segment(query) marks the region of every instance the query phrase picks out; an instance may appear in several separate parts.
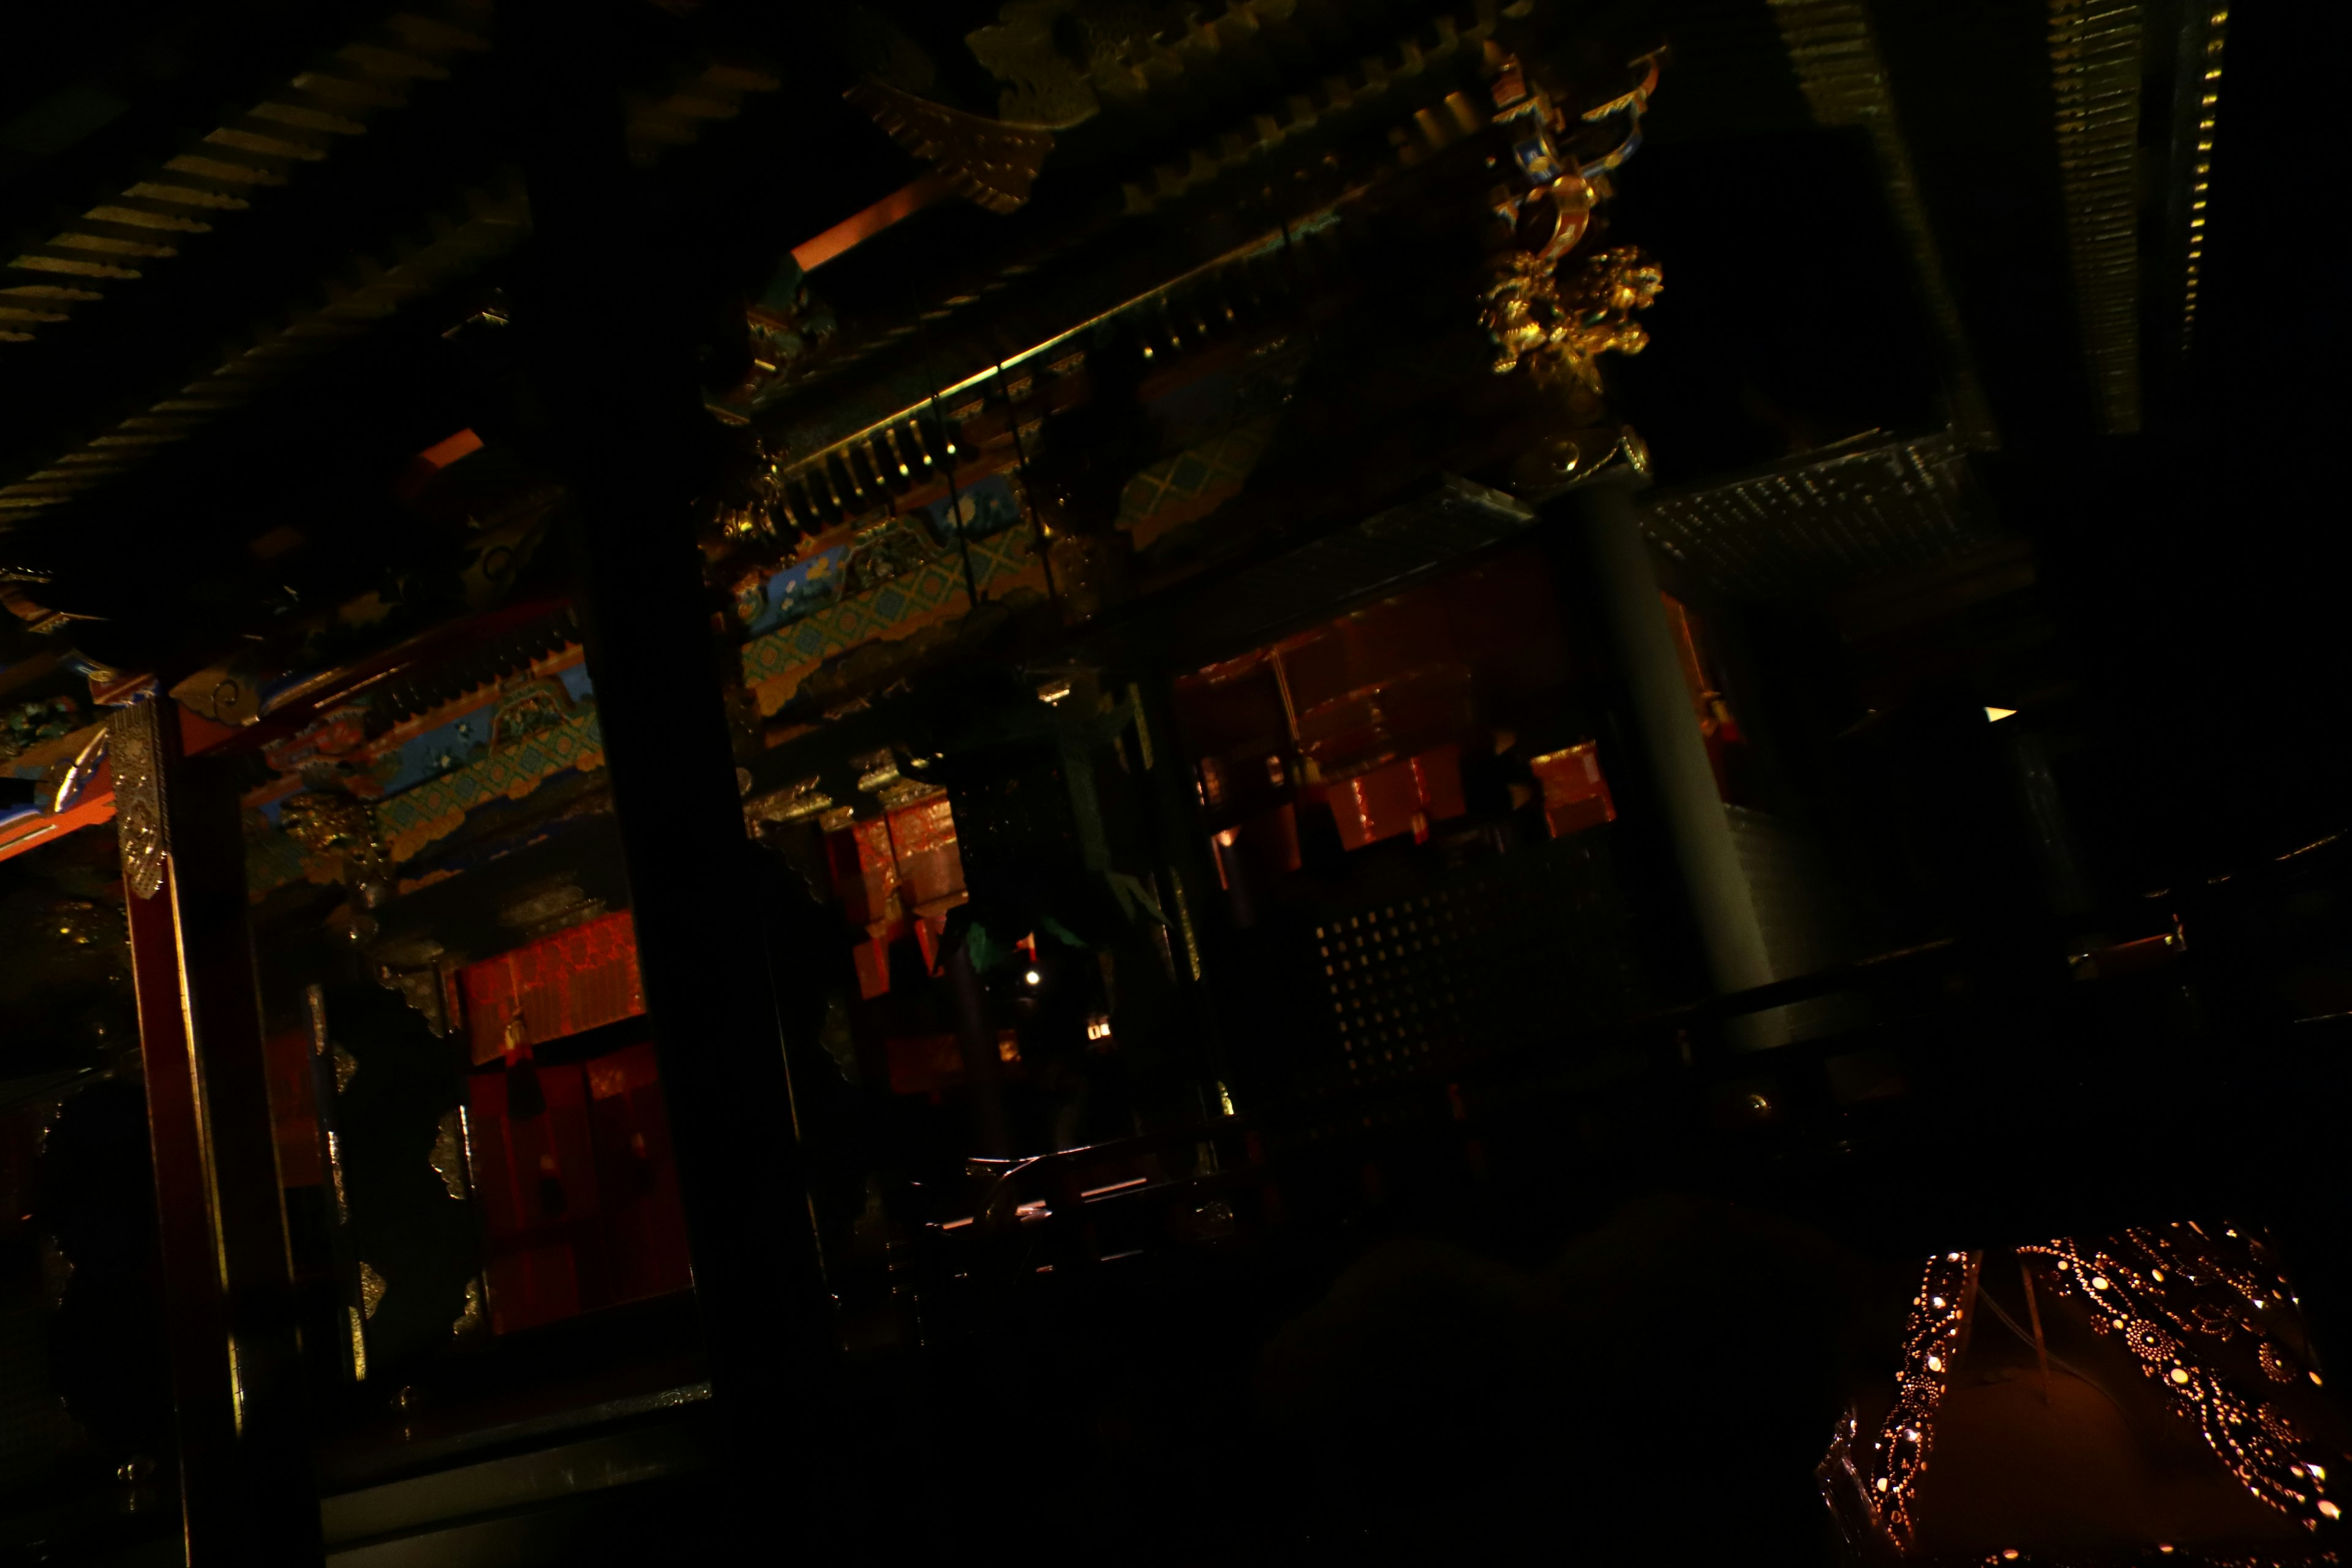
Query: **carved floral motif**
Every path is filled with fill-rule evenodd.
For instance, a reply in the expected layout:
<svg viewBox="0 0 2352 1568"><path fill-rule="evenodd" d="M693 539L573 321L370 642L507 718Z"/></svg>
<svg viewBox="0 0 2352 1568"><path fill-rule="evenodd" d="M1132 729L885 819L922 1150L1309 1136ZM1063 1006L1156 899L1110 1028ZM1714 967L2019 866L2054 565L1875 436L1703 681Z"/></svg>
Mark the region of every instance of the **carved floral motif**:
<svg viewBox="0 0 2352 1568"><path fill-rule="evenodd" d="M141 900L152 900L162 889L167 853L158 722L161 703L151 700L118 710L109 722L109 751L115 793L117 834L127 887Z"/></svg>
<svg viewBox="0 0 2352 1568"><path fill-rule="evenodd" d="M1638 353L1648 345L1647 333L1633 315L1653 304L1664 287L1661 268L1633 247L1601 251L1567 277L1540 257L1515 249L1497 259L1483 304L1482 320L1497 350L1493 368L1500 375L1524 368L1538 384L1571 384L1597 395L1601 389L1596 360L1601 353Z"/></svg>

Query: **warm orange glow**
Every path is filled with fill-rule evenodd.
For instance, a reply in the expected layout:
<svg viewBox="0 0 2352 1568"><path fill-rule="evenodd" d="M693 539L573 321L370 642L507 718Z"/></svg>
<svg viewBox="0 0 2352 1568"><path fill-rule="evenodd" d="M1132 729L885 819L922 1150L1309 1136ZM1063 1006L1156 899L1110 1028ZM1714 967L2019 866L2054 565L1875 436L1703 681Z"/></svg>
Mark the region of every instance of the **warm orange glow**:
<svg viewBox="0 0 2352 1568"><path fill-rule="evenodd" d="M481 448L485 444L472 429L465 428L425 448L413 459L393 485L394 493L404 499L414 498L441 471Z"/></svg>
<svg viewBox="0 0 2352 1568"><path fill-rule="evenodd" d="M1080 1195L1083 1199L1091 1199L1114 1194L1147 1184L1149 1178L1139 1176L1115 1182L1105 1185L1082 1190Z"/></svg>
<svg viewBox="0 0 2352 1568"><path fill-rule="evenodd" d="M107 821L116 814L110 769L102 763L77 805L57 816L31 814L18 817L0 830L0 861L82 827Z"/></svg>
<svg viewBox="0 0 2352 1568"><path fill-rule="evenodd" d="M417 455L417 461L436 470L450 466L461 458L481 449L484 444L480 437L470 428L464 428L425 448Z"/></svg>
<svg viewBox="0 0 2352 1568"><path fill-rule="evenodd" d="M902 219L948 195L950 188L944 175L934 173L906 186L793 249L793 258L804 273L812 271Z"/></svg>

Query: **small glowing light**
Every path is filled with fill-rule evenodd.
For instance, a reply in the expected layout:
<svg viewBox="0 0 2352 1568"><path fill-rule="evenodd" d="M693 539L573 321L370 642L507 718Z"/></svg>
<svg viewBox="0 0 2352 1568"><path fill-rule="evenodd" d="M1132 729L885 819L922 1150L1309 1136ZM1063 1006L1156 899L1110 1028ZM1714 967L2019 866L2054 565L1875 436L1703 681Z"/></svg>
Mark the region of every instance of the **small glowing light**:
<svg viewBox="0 0 2352 1568"><path fill-rule="evenodd" d="M1938 1373L1943 1372L1943 1362L1939 1356L1930 1355L1927 1360L1927 1367L1930 1372Z"/></svg>
<svg viewBox="0 0 2352 1568"><path fill-rule="evenodd" d="M2315 1464L2309 1467L2309 1471L2313 1479L2324 1482L2326 1479L2326 1472L2324 1467Z"/></svg>
<svg viewBox="0 0 2352 1568"><path fill-rule="evenodd" d="M2323 1500L2317 1503L2318 1511L2325 1517L2332 1521L2341 1518L2341 1510L2338 1505L2332 1500Z"/></svg>
<svg viewBox="0 0 2352 1568"><path fill-rule="evenodd" d="M2092 1288L2095 1290L2104 1291L2110 1288L2109 1282L2105 1276L2095 1276L2091 1281Z"/></svg>
<svg viewBox="0 0 2352 1568"><path fill-rule="evenodd" d="M1098 1040L1109 1037L1111 1031L1110 1020L1107 1015L1097 1014L1089 1017L1087 1026L1087 1037L1091 1040Z"/></svg>
<svg viewBox="0 0 2352 1568"><path fill-rule="evenodd" d="M2004 1549L2000 1555L2004 1561L2015 1561L2021 1556L2017 1548Z"/></svg>
<svg viewBox="0 0 2352 1568"><path fill-rule="evenodd" d="M1042 984L1042 974L1033 968L1025 973L1024 978L1026 984L1033 986Z"/></svg>
<svg viewBox="0 0 2352 1568"><path fill-rule="evenodd" d="M2170 1554L2175 1551L2174 1547L2168 1543L2158 1543L2157 1549L2160 1553Z"/></svg>
<svg viewBox="0 0 2352 1568"><path fill-rule="evenodd" d="M2187 1385L2190 1380L2190 1375L2186 1369L2175 1367L2170 1373L2170 1379L2176 1385Z"/></svg>
<svg viewBox="0 0 2352 1568"><path fill-rule="evenodd" d="M1889 1489L1889 1484L1886 1479L1879 1478L1875 1484L1877 1489L1883 1492Z"/></svg>
<svg viewBox="0 0 2352 1568"><path fill-rule="evenodd" d="M1984 710L1988 721L1999 721L2016 715L2017 710L1988 706Z"/></svg>
<svg viewBox="0 0 2352 1568"><path fill-rule="evenodd" d="M1931 1305L1939 1309L1945 1307L1947 1303L1945 1298L1939 1296L1931 1298Z"/></svg>
<svg viewBox="0 0 2352 1568"><path fill-rule="evenodd" d="M2158 1283L2162 1283L2166 1276L2161 1268L2152 1270L2152 1279Z"/></svg>
<svg viewBox="0 0 2352 1568"><path fill-rule="evenodd" d="M908 465L902 461L898 466L898 472L904 477L910 476L910 469Z"/></svg>
<svg viewBox="0 0 2352 1568"><path fill-rule="evenodd" d="M2310 1381L2314 1385L2324 1385L2321 1376L2317 1372L2312 1371L2307 1373Z"/></svg>

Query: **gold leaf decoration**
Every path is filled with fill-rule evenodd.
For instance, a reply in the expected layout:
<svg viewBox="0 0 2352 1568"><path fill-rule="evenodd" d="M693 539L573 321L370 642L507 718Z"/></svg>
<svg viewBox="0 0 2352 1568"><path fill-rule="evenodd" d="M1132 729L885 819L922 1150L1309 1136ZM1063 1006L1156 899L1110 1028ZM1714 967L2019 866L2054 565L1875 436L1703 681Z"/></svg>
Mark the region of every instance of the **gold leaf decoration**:
<svg viewBox="0 0 2352 1568"><path fill-rule="evenodd" d="M116 805L117 835L127 886L141 900L152 900L161 891L168 850L163 801L157 700L150 700L118 710L109 721L109 748Z"/></svg>
<svg viewBox="0 0 2352 1568"><path fill-rule="evenodd" d="M441 1116L429 1162L453 1200L464 1201L468 1195L465 1154L465 1143L461 1112L454 1107Z"/></svg>
<svg viewBox="0 0 2352 1568"><path fill-rule="evenodd" d="M281 808L278 821L285 832L312 856L340 856L361 875L382 872L385 854L378 840L375 817L366 804L352 796L329 791L309 791L288 797Z"/></svg>
<svg viewBox="0 0 2352 1568"><path fill-rule="evenodd" d="M372 1320L376 1313L388 1289L386 1279L371 1265L363 1260L359 1265L360 1289L362 1312L365 1319Z"/></svg>
<svg viewBox="0 0 2352 1568"><path fill-rule="evenodd" d="M1538 257L1517 250L1500 258L1485 297L1482 318L1497 353L1492 368L1500 375L1524 367L1538 384L1570 382L1596 395L1601 391L1596 359L1602 353L1639 353L1648 343L1647 332L1633 317L1654 303L1663 289L1662 270L1635 248L1621 247L1596 254L1573 274L1563 277Z"/></svg>
<svg viewBox="0 0 2352 1568"><path fill-rule="evenodd" d="M453 1323L452 1333L455 1338L463 1339L478 1332L483 1326L485 1300L482 1282L479 1277L467 1279L464 1308Z"/></svg>

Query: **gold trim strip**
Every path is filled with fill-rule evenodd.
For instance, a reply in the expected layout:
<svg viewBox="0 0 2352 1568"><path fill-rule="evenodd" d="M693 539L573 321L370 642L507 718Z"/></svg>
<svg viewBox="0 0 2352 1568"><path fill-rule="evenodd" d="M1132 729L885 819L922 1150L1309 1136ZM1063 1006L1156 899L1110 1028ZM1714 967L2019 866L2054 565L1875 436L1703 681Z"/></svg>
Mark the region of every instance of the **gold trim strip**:
<svg viewBox="0 0 2352 1568"><path fill-rule="evenodd" d="M2184 219L2185 245L2180 345L2183 353L2193 347L2200 272L2208 231L2209 197L2229 9L2225 3L2215 3L2205 19L2198 48L2188 64L2186 87L2197 95L2195 129L2190 141ZM2182 149L2176 143L2176 168Z"/></svg>

